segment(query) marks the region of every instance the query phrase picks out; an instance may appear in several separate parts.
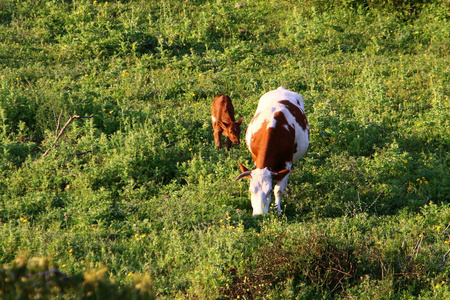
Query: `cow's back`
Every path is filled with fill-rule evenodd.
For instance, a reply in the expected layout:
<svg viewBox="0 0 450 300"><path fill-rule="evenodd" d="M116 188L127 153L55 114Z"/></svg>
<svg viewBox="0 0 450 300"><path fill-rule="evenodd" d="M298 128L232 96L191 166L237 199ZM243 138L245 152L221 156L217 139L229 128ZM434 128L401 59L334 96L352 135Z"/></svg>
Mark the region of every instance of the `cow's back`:
<svg viewBox="0 0 450 300"><path fill-rule="evenodd" d="M304 110L304 101L302 97L297 93L287 90L282 87L280 87L275 90L270 91L266 93L260 98L257 109L255 115L269 107L276 105L276 102L283 100L287 100Z"/></svg>
<svg viewBox="0 0 450 300"><path fill-rule="evenodd" d="M306 117L303 108L303 99L299 94L292 92L281 87L263 95L260 99L255 115L250 123L246 133L246 143L254 159L257 168L263 168L268 167L274 171L278 171L288 167L285 163L292 164L305 154L309 145L309 129Z"/></svg>

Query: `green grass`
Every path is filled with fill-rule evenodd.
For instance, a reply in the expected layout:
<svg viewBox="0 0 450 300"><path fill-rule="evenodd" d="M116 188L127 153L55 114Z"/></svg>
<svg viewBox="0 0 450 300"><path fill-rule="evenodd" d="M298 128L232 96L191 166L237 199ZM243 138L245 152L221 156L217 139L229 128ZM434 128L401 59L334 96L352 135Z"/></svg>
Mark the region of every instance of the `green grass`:
<svg viewBox="0 0 450 300"><path fill-rule="evenodd" d="M0 295L6 299L50 298L67 299L137 298L184 299L328 299L346 298L405 299L442 299L450 296L450 267L443 259L450 247L450 177L449 173L450 125L450 14L448 1L369 1L365 0L305 1L248 1L241 8L229 1L0 1L0 194ZM233 181L239 173L238 160L251 167L251 156L244 143L228 152L215 150L210 115L212 99L221 92L231 96L238 117L244 116L243 132L251 119L261 95L281 85L302 95L311 129L311 144L307 155L294 166L286 195L282 200L284 215L252 216L247 181ZM60 128L73 115L93 117L74 120L53 148L59 118Z"/></svg>

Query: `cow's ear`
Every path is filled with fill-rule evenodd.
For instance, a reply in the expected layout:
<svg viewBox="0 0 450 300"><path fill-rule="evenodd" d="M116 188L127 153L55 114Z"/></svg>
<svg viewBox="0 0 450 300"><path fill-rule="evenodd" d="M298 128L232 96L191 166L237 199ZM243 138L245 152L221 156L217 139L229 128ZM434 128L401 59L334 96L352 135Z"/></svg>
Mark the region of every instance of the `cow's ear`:
<svg viewBox="0 0 450 300"><path fill-rule="evenodd" d="M286 169L282 170L276 173L274 171L272 174L272 179L276 181L281 181L284 177L290 173L290 170L289 169Z"/></svg>
<svg viewBox="0 0 450 300"><path fill-rule="evenodd" d="M236 123L238 123L240 125L244 118L245 117L241 117Z"/></svg>
<svg viewBox="0 0 450 300"><path fill-rule="evenodd" d="M246 167L239 162L238 163L240 168L242 172L246 172L249 171Z"/></svg>
<svg viewBox="0 0 450 300"><path fill-rule="evenodd" d="M251 171L250 171L244 166L239 162L238 163L240 168L242 172L235 180L236 181L240 180L240 179L245 177L247 178L251 178Z"/></svg>

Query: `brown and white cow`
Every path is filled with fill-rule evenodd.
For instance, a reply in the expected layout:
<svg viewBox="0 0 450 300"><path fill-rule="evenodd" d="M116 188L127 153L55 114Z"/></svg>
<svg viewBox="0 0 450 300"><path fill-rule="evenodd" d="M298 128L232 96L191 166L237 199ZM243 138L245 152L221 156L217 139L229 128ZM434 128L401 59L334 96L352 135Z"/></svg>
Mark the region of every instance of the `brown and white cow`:
<svg viewBox="0 0 450 300"><path fill-rule="evenodd" d="M215 97L212 104L212 124L214 132L214 138L216 146L220 149L222 148L221 135L226 136L226 141L227 151L229 151L231 147L232 143L236 145L240 144L240 134L241 130L240 127L243 117L236 122L235 121L235 117L234 108L231 101L230 97L222 94Z"/></svg>
<svg viewBox="0 0 450 300"><path fill-rule="evenodd" d="M292 165L306 153L309 145L309 127L304 110L303 97L280 86L278 89L268 92L261 97L255 114L247 129L246 136L246 143L252 155L256 168L251 172L239 162L242 173L235 180L245 177L250 178L250 187L253 215L259 215L263 213L267 213L270 205L273 181L277 182L274 188L276 210L281 214L280 200L287 186L289 175Z"/></svg>

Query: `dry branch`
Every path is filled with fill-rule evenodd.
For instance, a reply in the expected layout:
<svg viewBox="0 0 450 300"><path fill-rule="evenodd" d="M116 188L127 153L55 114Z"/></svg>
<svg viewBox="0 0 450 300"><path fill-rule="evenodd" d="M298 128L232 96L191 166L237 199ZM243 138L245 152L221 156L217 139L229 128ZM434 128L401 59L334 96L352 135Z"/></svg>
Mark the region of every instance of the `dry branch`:
<svg viewBox="0 0 450 300"><path fill-rule="evenodd" d="M439 267L439 268L443 267L446 263L447 257L450 253L450 248L445 254L443 257L443 262ZM449 224L444 231L445 232L446 232L448 236L449 235L450 238L450 235L448 234L448 229L450 228L450 224Z"/></svg>
<svg viewBox="0 0 450 300"><path fill-rule="evenodd" d="M84 152L79 153L69 154L75 156L79 156L89 153L93 152L93 150L89 150Z"/></svg>
<svg viewBox="0 0 450 300"><path fill-rule="evenodd" d="M64 273L56 269L55 270L51 270L44 272L36 274L30 275L26 275L27 278L33 278L43 276L47 277L48 275L55 274L60 276L61 278L67 280L72 278L68 276Z"/></svg>
<svg viewBox="0 0 450 300"><path fill-rule="evenodd" d="M423 239L423 234L421 234L418 241L417 242L413 250L414 252L413 258L410 259L413 259L414 257L414 259L418 257L419 251L421 247Z"/></svg>
<svg viewBox="0 0 450 300"><path fill-rule="evenodd" d="M88 116L72 115L66 123L61 129L59 133L57 134L53 143L53 145L51 148L47 149L43 155L43 157L47 156L51 149L55 147L56 145L56 143L59 139L64 133L65 130L68 126L74 119L91 118L94 116ZM60 116L58 120L57 129L57 131L60 125L61 113Z"/></svg>
<svg viewBox="0 0 450 300"><path fill-rule="evenodd" d="M58 134L58 130L59 132L62 116L63 114L63 110L61 110L61 111L58 118L57 123L57 124L55 132L55 136L59 135Z"/></svg>
<svg viewBox="0 0 450 300"><path fill-rule="evenodd" d="M446 263L447 256L450 254L450 250L449 249L443 257L443 262L439 267L439 268L443 267Z"/></svg>

